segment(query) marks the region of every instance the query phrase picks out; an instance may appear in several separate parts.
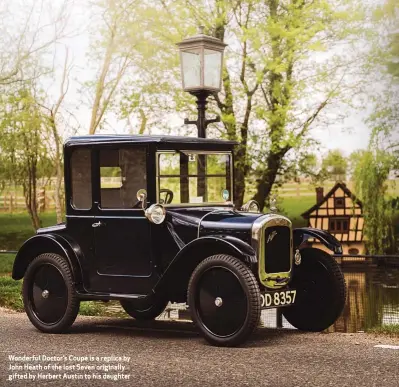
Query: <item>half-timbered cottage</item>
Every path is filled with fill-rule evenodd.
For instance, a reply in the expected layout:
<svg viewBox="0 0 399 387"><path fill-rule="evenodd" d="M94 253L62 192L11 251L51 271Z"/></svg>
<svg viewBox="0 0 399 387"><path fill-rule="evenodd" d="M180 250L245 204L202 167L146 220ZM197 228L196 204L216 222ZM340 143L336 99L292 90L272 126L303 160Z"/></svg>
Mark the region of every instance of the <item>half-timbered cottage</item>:
<svg viewBox="0 0 399 387"><path fill-rule="evenodd" d="M317 203L302 215L308 222L308 227L318 228L329 232L335 236L342 244L344 254L356 255L365 253L365 246L363 232L364 224L364 220L361 201L350 191L344 183L338 182L325 196L322 188L316 188L316 193ZM322 249L326 250L328 249L316 241L311 241L313 246Z"/></svg>

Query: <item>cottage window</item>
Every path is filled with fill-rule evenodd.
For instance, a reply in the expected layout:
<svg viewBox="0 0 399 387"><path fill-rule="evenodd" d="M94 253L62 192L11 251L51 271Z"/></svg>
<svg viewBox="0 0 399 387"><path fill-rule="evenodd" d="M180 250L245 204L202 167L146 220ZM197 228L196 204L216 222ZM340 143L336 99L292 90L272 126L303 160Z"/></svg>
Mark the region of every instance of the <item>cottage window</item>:
<svg viewBox="0 0 399 387"><path fill-rule="evenodd" d="M334 204L335 208L345 208L345 198L343 197L339 197L341 198L335 198L334 200Z"/></svg>
<svg viewBox="0 0 399 387"><path fill-rule="evenodd" d="M349 231L349 218L330 218L329 221L329 232L334 233L348 233Z"/></svg>

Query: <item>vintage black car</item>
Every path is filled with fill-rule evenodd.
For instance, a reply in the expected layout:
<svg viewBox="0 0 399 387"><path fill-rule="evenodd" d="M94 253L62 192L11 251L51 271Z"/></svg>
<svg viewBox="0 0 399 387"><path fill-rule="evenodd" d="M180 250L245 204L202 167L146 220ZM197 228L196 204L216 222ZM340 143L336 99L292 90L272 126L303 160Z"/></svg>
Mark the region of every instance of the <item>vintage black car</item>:
<svg viewBox="0 0 399 387"><path fill-rule="evenodd" d="M238 210L233 204L233 152L234 142L184 137L95 135L69 138L64 145L65 170L66 222L52 227L42 228L19 249L13 268L13 279L23 279L23 299L26 312L33 325L43 332L59 333L68 329L76 318L81 300L118 300L129 315L139 320L152 320L162 313L168 302L187 302L193 321L201 333L212 345L237 346L249 336L259 322L261 309L283 307L282 313L293 326L305 331L320 331L329 327L340 315L345 302L346 288L342 273L332 256L323 251L307 247L307 239L316 238L336 254L342 253L340 244L332 235L320 230L307 228L293 229L289 219L274 212L260 214L258 203L251 201Z"/></svg>

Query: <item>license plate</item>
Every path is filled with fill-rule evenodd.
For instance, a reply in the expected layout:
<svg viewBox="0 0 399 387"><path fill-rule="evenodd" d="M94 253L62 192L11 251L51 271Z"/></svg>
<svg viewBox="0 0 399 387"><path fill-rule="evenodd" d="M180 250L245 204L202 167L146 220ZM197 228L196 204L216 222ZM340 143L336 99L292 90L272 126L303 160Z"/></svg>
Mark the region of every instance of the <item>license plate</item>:
<svg viewBox="0 0 399 387"><path fill-rule="evenodd" d="M296 294L296 290L283 290L285 291L266 292L261 295L261 308L270 308L280 306L286 306L291 305L295 303Z"/></svg>

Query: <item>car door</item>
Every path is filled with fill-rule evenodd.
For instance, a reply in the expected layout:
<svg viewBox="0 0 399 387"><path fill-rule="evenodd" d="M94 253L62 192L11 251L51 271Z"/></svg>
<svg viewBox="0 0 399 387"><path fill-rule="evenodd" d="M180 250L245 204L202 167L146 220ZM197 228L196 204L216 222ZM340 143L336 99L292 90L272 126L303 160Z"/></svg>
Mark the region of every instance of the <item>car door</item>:
<svg viewBox="0 0 399 387"><path fill-rule="evenodd" d="M151 224L146 218L141 204L137 199L137 190L146 189L146 148L142 146L119 149L104 149L98 151L98 175L99 179L98 194L98 199L95 204L97 208L94 221L92 225L94 232L94 262L91 280L92 291L97 291L124 294L145 294L151 290L153 283L153 269L151 249Z"/></svg>

